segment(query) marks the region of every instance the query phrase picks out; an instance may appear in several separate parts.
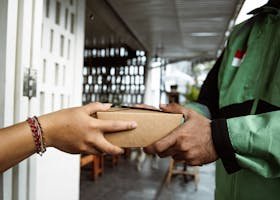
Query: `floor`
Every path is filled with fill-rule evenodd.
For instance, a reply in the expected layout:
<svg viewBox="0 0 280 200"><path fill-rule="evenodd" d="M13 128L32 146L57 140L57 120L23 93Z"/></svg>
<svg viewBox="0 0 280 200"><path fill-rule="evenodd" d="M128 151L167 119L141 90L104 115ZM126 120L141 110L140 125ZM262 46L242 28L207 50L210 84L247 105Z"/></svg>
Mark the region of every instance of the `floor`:
<svg viewBox="0 0 280 200"><path fill-rule="evenodd" d="M214 200L215 164L206 165L200 168L200 180L198 190L195 191L194 183L190 181L186 184L182 176L177 176L173 177L170 185L166 186L162 184L168 167L169 159L160 159L157 166L157 169L150 167L152 166L151 159L147 158L140 170L133 161L121 159L119 165L113 168L108 162L105 162L105 174L95 181L90 180L91 172L90 166L83 168L81 172L80 195L80 200L159 200Z"/></svg>

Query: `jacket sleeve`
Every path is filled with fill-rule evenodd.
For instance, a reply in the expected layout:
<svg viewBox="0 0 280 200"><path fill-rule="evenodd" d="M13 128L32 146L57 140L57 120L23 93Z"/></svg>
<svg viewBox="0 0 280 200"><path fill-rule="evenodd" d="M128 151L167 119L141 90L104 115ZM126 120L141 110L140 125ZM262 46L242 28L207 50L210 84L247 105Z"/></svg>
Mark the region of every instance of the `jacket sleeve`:
<svg viewBox="0 0 280 200"><path fill-rule="evenodd" d="M271 178L280 177L280 125L279 121L280 117L280 111L274 111L256 115L251 115L227 119L228 120L214 120L212 123L212 131L213 141L218 154L221 151L232 153L235 155L238 165L242 168L250 170L262 176ZM231 145L227 146L221 143L219 145L219 137L222 135L229 138ZM229 173L229 171L227 167L224 162L225 167ZM220 127L224 125L224 129Z"/></svg>

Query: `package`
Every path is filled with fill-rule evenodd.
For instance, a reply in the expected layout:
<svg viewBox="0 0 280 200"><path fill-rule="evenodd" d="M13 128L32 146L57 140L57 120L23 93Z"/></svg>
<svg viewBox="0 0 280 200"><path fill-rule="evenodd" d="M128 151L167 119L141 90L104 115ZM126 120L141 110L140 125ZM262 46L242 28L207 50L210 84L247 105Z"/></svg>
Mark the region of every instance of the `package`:
<svg viewBox="0 0 280 200"><path fill-rule="evenodd" d="M113 108L105 112L97 112L97 118L105 120L118 120L133 121L137 122L137 128L132 130L127 131L123 131L115 133L109 133L105 134L105 138L110 142L115 145L121 147L144 147L149 145L155 142L169 134L173 130L181 124L183 120L183 115L181 114L165 113L159 110L128 108Z"/></svg>

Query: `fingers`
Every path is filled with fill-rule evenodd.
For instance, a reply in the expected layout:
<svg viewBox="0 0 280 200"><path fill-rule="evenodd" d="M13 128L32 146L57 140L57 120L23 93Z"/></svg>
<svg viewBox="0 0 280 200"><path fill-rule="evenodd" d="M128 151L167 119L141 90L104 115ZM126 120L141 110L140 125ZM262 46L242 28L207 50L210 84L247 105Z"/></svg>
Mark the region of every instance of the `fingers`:
<svg viewBox="0 0 280 200"><path fill-rule="evenodd" d="M95 140L94 145L94 147L97 151L102 152L113 155L120 154L121 154L125 151L121 148L113 145L109 142L102 136L103 137L98 138L98 140Z"/></svg>
<svg viewBox="0 0 280 200"><path fill-rule="evenodd" d="M99 111L105 111L109 109L112 105L112 104L107 103L103 104L98 102L93 102L95 103L90 103L84 106L83 107L89 115L90 115Z"/></svg>
<svg viewBox="0 0 280 200"><path fill-rule="evenodd" d="M150 145L146 147L145 146L144 151L145 153L151 155L155 155L157 153L154 147L154 145Z"/></svg>
<svg viewBox="0 0 280 200"><path fill-rule="evenodd" d="M183 113L183 110L184 108L178 104L174 103L170 103L172 104L160 104L160 108L164 111L166 112L177 113Z"/></svg>
<svg viewBox="0 0 280 200"><path fill-rule="evenodd" d="M160 107L164 112L168 112L173 113L183 114L186 118L187 116L190 111L191 110L186 109L185 107L181 106L180 105L175 103L170 103L172 104L161 104Z"/></svg>
<svg viewBox="0 0 280 200"><path fill-rule="evenodd" d="M151 154L155 154L155 153L159 154L163 152L174 145L175 145L176 141L176 137L177 138L175 133L173 132L172 131L169 135L160 140L154 144L148 147L146 147L146 152Z"/></svg>
<svg viewBox="0 0 280 200"><path fill-rule="evenodd" d="M198 160L194 158L190 158L187 154L187 152L178 152L180 153L173 155L175 156L172 156L173 159L177 161L183 161L187 164L191 166L198 166L200 165L201 167L202 163L198 161Z"/></svg>
<svg viewBox="0 0 280 200"><path fill-rule="evenodd" d="M103 132L115 132L134 129L137 127L137 123L133 121L123 121L107 120L103 120L93 119L94 127L102 131Z"/></svg>
<svg viewBox="0 0 280 200"><path fill-rule="evenodd" d="M144 148L144 152L148 154L155 155L156 153L159 157L163 158L164 157L173 156L178 153L178 148L177 150L175 145L174 145L167 149L161 152L158 152L157 150L158 146L157 148L156 145L151 145L149 146Z"/></svg>
<svg viewBox="0 0 280 200"><path fill-rule="evenodd" d="M184 152L179 152L175 154L172 156L173 159L178 161L181 160L185 160L186 162L186 155L185 157Z"/></svg>
<svg viewBox="0 0 280 200"><path fill-rule="evenodd" d="M178 150L174 148L174 146L170 147L172 148L169 148L166 150L160 153L158 153L159 157L164 158L164 157L173 156L177 153L178 153Z"/></svg>
<svg viewBox="0 0 280 200"><path fill-rule="evenodd" d="M102 155L102 152L93 147L92 147L88 149L86 153L88 154L101 155Z"/></svg>

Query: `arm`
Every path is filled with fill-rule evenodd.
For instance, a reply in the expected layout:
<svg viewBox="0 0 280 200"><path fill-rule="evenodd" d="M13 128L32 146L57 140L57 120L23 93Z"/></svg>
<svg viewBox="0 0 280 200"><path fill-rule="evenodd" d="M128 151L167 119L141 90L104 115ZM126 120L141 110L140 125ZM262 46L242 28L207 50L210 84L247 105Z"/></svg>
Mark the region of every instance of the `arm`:
<svg viewBox="0 0 280 200"><path fill-rule="evenodd" d="M220 156L224 152L228 152L228 157L223 159L222 160L227 171L230 172L230 165L235 165L237 164L243 168L248 169L265 177L280 177L280 125L279 121L280 117L280 111L275 111L257 115L251 115L222 120L213 121L212 129L213 139L217 152ZM229 138L230 145L221 145L226 143L226 141L222 141L221 138ZM231 159L235 154L236 160ZM232 163L229 165L226 163Z"/></svg>
<svg viewBox="0 0 280 200"><path fill-rule="evenodd" d="M132 129L136 127L136 122L112 121L99 120L89 116L99 111L104 111L110 108L111 104L92 103L85 106L67 109L41 116L39 119L42 127L46 141L46 147L54 147L68 153L86 153L93 154L99 151L111 154L117 154L122 153L122 149L113 145L106 141L103 135L104 132L116 132L118 131ZM0 173L13 166L36 152L31 130L26 121L13 126L1 129L0 132Z"/></svg>
<svg viewBox="0 0 280 200"><path fill-rule="evenodd" d="M185 114L184 115L186 122L177 128L164 138L153 144L145 148L146 153L157 154L161 157L171 156L176 160L184 160L190 165L200 165L206 163L212 162L218 159L218 157L214 147L211 135L210 116L215 119L219 113L219 101L218 80L218 76L220 65L223 57L223 53L208 74L206 79L203 84L197 102L192 102L186 105L185 108L177 104L161 105L161 109L168 112L179 113Z"/></svg>

